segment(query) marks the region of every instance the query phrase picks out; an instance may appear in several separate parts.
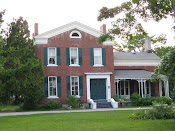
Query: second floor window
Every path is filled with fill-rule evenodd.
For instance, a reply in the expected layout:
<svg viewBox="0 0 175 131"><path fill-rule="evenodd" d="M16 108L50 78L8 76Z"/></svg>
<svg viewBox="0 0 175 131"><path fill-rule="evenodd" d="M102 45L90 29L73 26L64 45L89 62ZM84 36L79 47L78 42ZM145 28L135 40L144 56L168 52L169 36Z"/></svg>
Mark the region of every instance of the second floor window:
<svg viewBox="0 0 175 131"><path fill-rule="evenodd" d="M94 48L94 65L102 65L102 48Z"/></svg>
<svg viewBox="0 0 175 131"><path fill-rule="evenodd" d="M78 65L79 61L78 63L78 48L70 48L70 64L73 65Z"/></svg>
<svg viewBox="0 0 175 131"><path fill-rule="evenodd" d="M56 64L56 48L48 48L48 62L50 65L55 64Z"/></svg>

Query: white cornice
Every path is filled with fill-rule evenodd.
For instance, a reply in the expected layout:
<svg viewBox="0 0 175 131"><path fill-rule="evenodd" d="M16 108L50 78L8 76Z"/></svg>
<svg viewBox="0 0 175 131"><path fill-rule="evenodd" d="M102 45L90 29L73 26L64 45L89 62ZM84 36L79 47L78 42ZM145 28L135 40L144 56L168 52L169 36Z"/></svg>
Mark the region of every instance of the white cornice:
<svg viewBox="0 0 175 131"><path fill-rule="evenodd" d="M114 66L156 66L160 65L160 60L114 60Z"/></svg>
<svg viewBox="0 0 175 131"><path fill-rule="evenodd" d="M90 27L78 22L74 21L75 22L72 22L68 24L62 26L46 32L38 35L36 36L35 37L35 44L47 44L48 40L48 39L52 37L60 34L73 29L77 29L83 31L96 37L99 37L102 33L103 35L103 33L95 29Z"/></svg>
<svg viewBox="0 0 175 131"><path fill-rule="evenodd" d="M83 74L88 75L109 75L114 73L111 72L102 72L94 73L88 72Z"/></svg>

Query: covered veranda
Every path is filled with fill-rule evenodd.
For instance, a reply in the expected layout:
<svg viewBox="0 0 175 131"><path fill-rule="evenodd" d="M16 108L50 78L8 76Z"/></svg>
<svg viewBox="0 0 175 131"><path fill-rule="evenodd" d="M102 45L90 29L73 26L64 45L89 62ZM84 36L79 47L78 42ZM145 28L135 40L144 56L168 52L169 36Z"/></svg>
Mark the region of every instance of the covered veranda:
<svg viewBox="0 0 175 131"><path fill-rule="evenodd" d="M155 96L159 96L162 97L163 95L167 97L169 97L169 83L167 77L163 75L160 75L158 79L157 77L157 85L155 82L151 82L151 76L153 72L151 72L146 70L138 69L128 69L130 70L124 69L119 69L121 70L116 70L114 71L115 77L115 85L116 93L119 97L124 96L127 98L125 99L130 99L130 95L135 92L139 93L142 98L147 97Z"/></svg>

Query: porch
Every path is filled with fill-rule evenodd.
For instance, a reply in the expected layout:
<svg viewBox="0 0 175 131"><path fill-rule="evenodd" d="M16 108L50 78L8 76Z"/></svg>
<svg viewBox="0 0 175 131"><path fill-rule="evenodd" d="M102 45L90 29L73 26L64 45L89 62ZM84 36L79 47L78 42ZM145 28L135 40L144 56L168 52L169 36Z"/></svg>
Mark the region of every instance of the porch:
<svg viewBox="0 0 175 131"><path fill-rule="evenodd" d="M139 93L142 98L147 97L160 96L160 97L164 96L169 97L169 83L167 77L163 75L160 75L156 82L151 82L151 78L152 72L151 72L144 70L128 70L124 69L126 70L116 70L114 71L115 75L115 88L116 94L120 97L126 97L126 99L130 99L131 94L135 92ZM163 84L162 82L163 79Z"/></svg>

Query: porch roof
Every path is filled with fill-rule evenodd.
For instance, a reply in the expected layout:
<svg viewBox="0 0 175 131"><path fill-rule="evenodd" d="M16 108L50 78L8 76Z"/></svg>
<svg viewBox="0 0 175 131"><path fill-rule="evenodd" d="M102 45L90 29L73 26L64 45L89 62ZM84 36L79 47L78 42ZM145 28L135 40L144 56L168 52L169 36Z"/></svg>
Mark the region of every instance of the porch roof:
<svg viewBox="0 0 175 131"><path fill-rule="evenodd" d="M115 79L151 79L151 76L153 72L151 72L144 70L130 70L124 69L126 70L115 70L114 73ZM166 79L167 79L165 75L160 75L159 78Z"/></svg>

